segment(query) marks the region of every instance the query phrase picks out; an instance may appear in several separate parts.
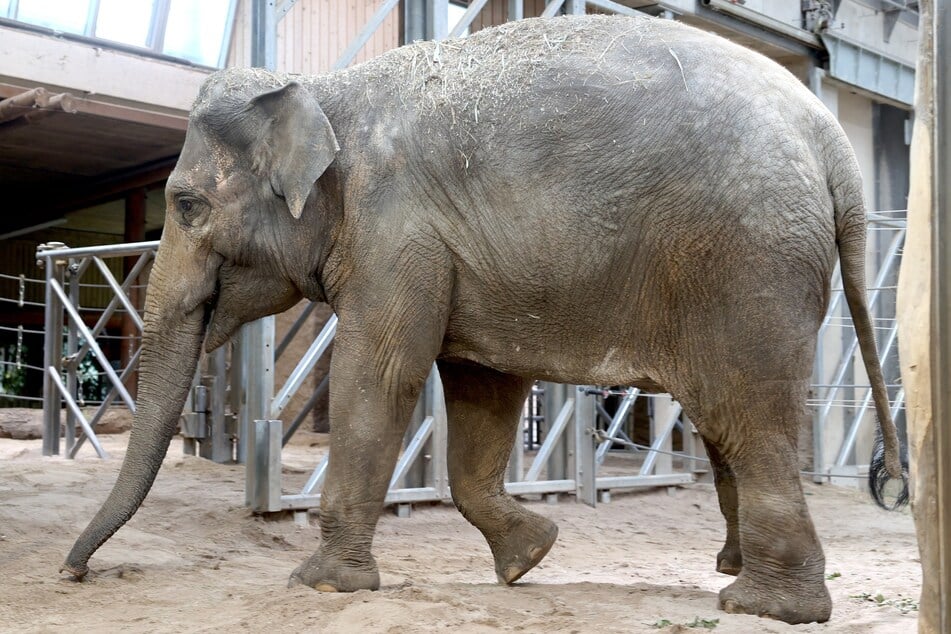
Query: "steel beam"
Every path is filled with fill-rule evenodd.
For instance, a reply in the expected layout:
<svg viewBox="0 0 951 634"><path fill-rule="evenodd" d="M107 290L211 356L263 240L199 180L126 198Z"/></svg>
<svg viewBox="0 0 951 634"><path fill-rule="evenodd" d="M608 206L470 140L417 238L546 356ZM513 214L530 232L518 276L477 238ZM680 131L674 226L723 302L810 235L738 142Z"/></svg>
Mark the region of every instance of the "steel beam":
<svg viewBox="0 0 951 634"><path fill-rule="evenodd" d="M244 441L241 446L244 455L239 455L239 462L247 462L246 475L246 501L249 506L254 502L254 493L257 489L256 476L258 465L252 462L257 453L255 445L256 439L254 431L255 420L269 420L271 397L274 385L273 358L274 334L274 317L267 317L242 326L240 337L241 341L242 380L239 435Z"/></svg>
<svg viewBox="0 0 951 634"><path fill-rule="evenodd" d="M333 65L333 70L338 70L346 67L350 64L395 7L399 4L400 0L385 0L378 10L373 15L355 39L351 41L345 50Z"/></svg>
<svg viewBox="0 0 951 634"><path fill-rule="evenodd" d="M488 0L472 0L464 13L460 18L457 24L453 26L448 37L460 37L469 27L473 21L487 4Z"/></svg>
<svg viewBox="0 0 951 634"><path fill-rule="evenodd" d="M597 499L595 445L593 430L595 423L595 397L591 394L587 394L587 387L579 386L576 390L575 423L575 442L578 454L576 458L575 472L576 494L577 499L590 506L596 506Z"/></svg>
<svg viewBox="0 0 951 634"><path fill-rule="evenodd" d="M540 17L553 17L558 14L558 13L564 4L565 0L548 0L547 4Z"/></svg>
<svg viewBox="0 0 951 634"><path fill-rule="evenodd" d="M312 343L279 392L270 404L270 418L276 418L280 416L284 409L296 393L332 342L336 331L338 320L336 315L332 315L318 336Z"/></svg>
<svg viewBox="0 0 951 634"><path fill-rule="evenodd" d="M42 454L46 456L59 454L61 410L59 393L48 370L54 369L57 375L62 371L62 348L63 309L53 289L55 283L63 284L65 274L66 260L55 256L44 255L50 251L59 251L67 248L63 243L52 242L39 246L37 254L44 266L46 282L45 289L44 360L44 367L48 372L44 374L43 391L44 425Z"/></svg>
<svg viewBox="0 0 951 634"><path fill-rule="evenodd" d="M255 420L253 428L254 432L253 455L248 461L247 472L256 472L250 491L250 500L249 505L254 513L274 512L282 510L281 487L281 453L282 423L278 420Z"/></svg>
<svg viewBox="0 0 951 634"><path fill-rule="evenodd" d="M449 31L448 18L448 10L449 0L427 0L426 25L426 39L438 40L445 39L448 35Z"/></svg>
<svg viewBox="0 0 951 634"><path fill-rule="evenodd" d="M545 439L525 477L525 481L537 481L540 476L542 468L548 463L551 472L551 458L556 447L563 442L564 432L574 412L575 398L567 399L557 416L552 416L552 412L547 409L547 399L545 414L546 424ZM549 472L549 479L557 479L562 476L554 477ZM551 387L550 383L546 391L546 398Z"/></svg>
<svg viewBox="0 0 951 634"><path fill-rule="evenodd" d="M277 65L277 17L275 5L275 0L252 0L251 31L251 66L274 71Z"/></svg>

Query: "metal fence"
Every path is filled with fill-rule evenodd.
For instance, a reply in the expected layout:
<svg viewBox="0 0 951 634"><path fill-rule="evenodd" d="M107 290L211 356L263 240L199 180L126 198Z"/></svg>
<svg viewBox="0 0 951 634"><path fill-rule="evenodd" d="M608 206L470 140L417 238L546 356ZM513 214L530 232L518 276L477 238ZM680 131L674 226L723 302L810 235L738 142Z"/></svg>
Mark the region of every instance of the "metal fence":
<svg viewBox="0 0 951 634"><path fill-rule="evenodd" d="M817 481L831 477L836 483L847 484L846 478L854 478L867 472L876 421L871 390L862 362L852 321L845 306L840 274L838 270L834 274L829 308L820 330L813 389L809 403L814 412L812 436L813 470L824 475L816 477ZM906 232L906 212L902 210L876 212L869 215L869 230L867 270L870 284L867 290L868 303L875 328L879 354L889 394L892 416L904 436L904 390L901 384L898 358L896 304L898 274Z"/></svg>
<svg viewBox="0 0 951 634"><path fill-rule="evenodd" d="M65 452L72 459L87 439L99 456L105 458L106 454L96 436L94 427L117 398L129 411L135 412L135 403L128 386L133 382L140 351L138 344L142 330L142 321L135 297L140 278L144 276L154 257L158 242L71 248L61 243L42 244L37 251L38 262L45 271L45 300L43 390L43 454L51 455L60 453L62 410L65 405ZM113 295L103 309L83 308L80 301L80 290L88 273L96 271ZM104 384L98 401L85 402L81 388L81 377L90 375L81 368L89 354L97 367L91 373ZM124 338L131 347L125 368L107 356L101 344L105 338ZM129 337L106 334L106 328L113 316L120 313L133 330ZM131 258L128 272L120 281L106 262L115 258ZM95 412L88 419L82 409L82 405L96 405ZM86 325L89 313L98 313L93 326ZM82 431L76 434L77 423Z"/></svg>
<svg viewBox="0 0 951 634"><path fill-rule="evenodd" d="M588 501L608 497L613 489L688 483L706 472L704 452L693 426L669 395L646 395L636 389L537 384L526 404L520 439L511 458L506 487L513 494L550 496L568 492ZM313 306L306 308L280 341L275 341L273 317L245 327L232 348L227 346L202 358L181 422L185 450L220 462L247 461L247 502L255 511L304 510L317 505L328 459L325 454L301 487L287 493L282 479L282 450L327 388L326 378L310 392L302 409L287 426L280 422L283 411L332 342L337 322L333 316L307 349L283 384L274 385L274 361L287 352L293 338L304 336ZM140 305L130 300L130 292L155 256L156 242L136 244L70 249L59 243L41 246L36 255L44 265L46 302L44 367L36 369L44 373L44 454L58 454L64 406L66 455L73 458L87 439L100 456L105 457L94 428L108 408L118 402L134 412L135 404L126 384L138 361L137 348L125 368L107 356L100 344L106 322L122 310L141 334ZM809 404L814 410L811 471L817 480L845 483L866 471L875 422L870 389L860 363L856 340L836 273L828 314L820 331L815 380ZM386 500L404 511L414 502L449 500L449 485L445 462L446 416L439 379L434 369L415 412ZM901 424L904 396L898 377L894 290L905 230L902 212L881 212L870 215L869 297L895 417ZM90 327L77 298L85 274L97 270L114 295ZM92 416L84 416L79 362L90 354L107 386ZM112 258L132 258L128 273L120 282L106 262ZM15 364L17 360L1 359L0 363Z"/></svg>

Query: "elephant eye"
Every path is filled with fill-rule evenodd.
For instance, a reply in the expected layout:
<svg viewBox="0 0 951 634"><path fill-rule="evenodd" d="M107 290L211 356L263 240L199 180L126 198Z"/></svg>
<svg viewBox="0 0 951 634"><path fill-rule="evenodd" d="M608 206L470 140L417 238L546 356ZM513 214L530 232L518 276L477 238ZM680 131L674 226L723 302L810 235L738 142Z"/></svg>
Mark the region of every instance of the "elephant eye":
<svg viewBox="0 0 951 634"><path fill-rule="evenodd" d="M191 226L191 223L198 214L200 207L199 201L186 197L182 197L177 199L176 203L184 224Z"/></svg>

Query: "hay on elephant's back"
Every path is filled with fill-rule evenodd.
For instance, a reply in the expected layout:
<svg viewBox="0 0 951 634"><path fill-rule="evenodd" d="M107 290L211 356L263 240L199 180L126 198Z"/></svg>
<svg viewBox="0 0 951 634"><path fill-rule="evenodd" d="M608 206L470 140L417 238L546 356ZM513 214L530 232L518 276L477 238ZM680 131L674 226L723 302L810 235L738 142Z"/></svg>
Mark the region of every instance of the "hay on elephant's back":
<svg viewBox="0 0 951 634"><path fill-rule="evenodd" d="M568 71L557 61L566 57L580 57L587 62L584 79L597 83L606 79L612 84L648 81L654 74L629 46L652 36L660 21L651 17L635 18L591 15L582 17L524 20L482 30L466 38L418 42L394 50L349 71L362 76L369 84L368 100L373 101L372 89L395 89L404 105L475 121L498 110L506 112L515 100L527 106L537 103L537 82L540 77L551 83ZM615 49L629 49L631 66L618 68L606 54Z"/></svg>

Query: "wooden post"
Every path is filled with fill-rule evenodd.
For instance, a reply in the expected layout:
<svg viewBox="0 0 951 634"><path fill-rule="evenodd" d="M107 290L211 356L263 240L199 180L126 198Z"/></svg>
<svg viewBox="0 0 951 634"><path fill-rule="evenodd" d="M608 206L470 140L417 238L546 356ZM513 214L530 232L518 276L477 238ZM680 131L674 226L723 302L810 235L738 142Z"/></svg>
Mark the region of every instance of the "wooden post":
<svg viewBox="0 0 951 634"><path fill-rule="evenodd" d="M124 243L140 242L145 240L146 213L146 188L138 188L128 193L125 200L125 218ZM125 315L122 320L122 335L120 357L121 366L125 368L134 354L138 344L140 334L130 316ZM144 292L140 293L137 287L139 280L133 280L129 289L129 299L132 306L140 309ZM125 384L130 395L135 399L137 394L138 371L128 374ZM128 275L137 261L137 257L126 257L124 263L124 274Z"/></svg>
<svg viewBox="0 0 951 634"><path fill-rule="evenodd" d="M951 272L946 268L939 271L932 247L936 232L935 183L935 65L933 6L947 10L947 1L920 2L919 45L915 123L911 151L911 177L908 214L908 231L899 281L898 300L899 341L903 383L906 391L912 503L922 567L922 590L919 606L919 633L926 634L948 632L948 624L942 625L942 611L947 619L949 597L947 587L942 594L942 548L947 549L949 537L942 544L939 521L938 450L936 439L936 424L948 424L947 384L935 384L938 379L948 381L948 376L939 377L941 356L948 353L941 344L949 339L947 328L934 329L933 315L939 310L934 293L940 290L934 273L945 277L942 285L947 285ZM934 406L940 410L935 417Z"/></svg>

